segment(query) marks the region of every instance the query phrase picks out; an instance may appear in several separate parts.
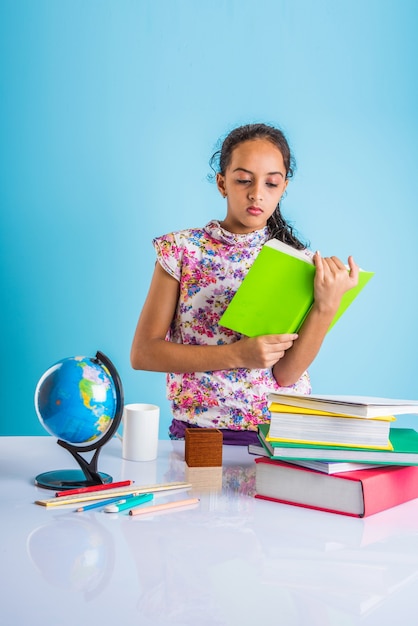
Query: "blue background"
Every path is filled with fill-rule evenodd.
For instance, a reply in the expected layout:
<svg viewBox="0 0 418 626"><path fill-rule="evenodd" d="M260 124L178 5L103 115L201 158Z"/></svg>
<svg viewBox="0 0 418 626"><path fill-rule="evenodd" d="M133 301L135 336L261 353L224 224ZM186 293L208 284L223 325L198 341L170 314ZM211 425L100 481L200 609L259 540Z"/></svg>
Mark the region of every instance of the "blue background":
<svg viewBox="0 0 418 626"><path fill-rule="evenodd" d="M310 370L315 392L416 398L417 335L416 322L417 296L416 262L418 175L418 75L418 2L402 0L321 0L231 0L45 1L2 0L0 7L1 97L0 101L1 401L0 434L45 434L34 412L33 397L38 378L55 362L70 355L93 355L100 349L113 360L124 382L126 401L160 403L162 410L161 436L165 438L170 418L163 374L131 371L129 353L137 318L146 295L155 259L151 241L154 236L224 217L224 205L214 185L207 181L208 161L219 139L237 124L261 121L280 125L285 130L299 165L284 204L285 215L314 249L346 259L351 252L362 267L377 272L373 280L327 338L322 351Z"/></svg>

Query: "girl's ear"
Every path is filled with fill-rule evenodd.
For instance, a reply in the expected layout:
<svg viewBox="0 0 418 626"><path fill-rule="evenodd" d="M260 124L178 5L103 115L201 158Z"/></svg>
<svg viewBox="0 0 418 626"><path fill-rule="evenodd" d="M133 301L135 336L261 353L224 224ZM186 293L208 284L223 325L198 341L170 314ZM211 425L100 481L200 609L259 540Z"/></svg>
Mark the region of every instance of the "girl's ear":
<svg viewBox="0 0 418 626"><path fill-rule="evenodd" d="M282 197L286 192L286 191L288 184L289 180L287 178L284 183L283 191L282 193Z"/></svg>
<svg viewBox="0 0 418 626"><path fill-rule="evenodd" d="M216 183L219 191L224 198L227 194L225 186L225 178L222 174L218 173L216 175Z"/></svg>

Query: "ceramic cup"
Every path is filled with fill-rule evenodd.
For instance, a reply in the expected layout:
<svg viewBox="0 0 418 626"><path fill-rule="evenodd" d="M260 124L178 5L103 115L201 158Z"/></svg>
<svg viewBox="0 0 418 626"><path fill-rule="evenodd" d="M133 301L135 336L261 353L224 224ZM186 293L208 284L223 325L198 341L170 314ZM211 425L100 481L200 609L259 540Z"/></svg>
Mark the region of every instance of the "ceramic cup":
<svg viewBox="0 0 418 626"><path fill-rule="evenodd" d="M134 461L151 461L156 459L158 450L159 418L160 410L157 405L140 403L125 404L122 418L123 432L122 436L119 436L122 441L122 457L127 460Z"/></svg>

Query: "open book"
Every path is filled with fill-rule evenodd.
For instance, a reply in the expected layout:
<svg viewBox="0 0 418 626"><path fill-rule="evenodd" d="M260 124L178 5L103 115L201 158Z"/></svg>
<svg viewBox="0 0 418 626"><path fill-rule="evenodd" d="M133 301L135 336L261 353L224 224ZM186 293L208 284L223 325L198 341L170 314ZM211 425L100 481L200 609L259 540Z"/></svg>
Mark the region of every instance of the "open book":
<svg viewBox="0 0 418 626"><path fill-rule="evenodd" d="M314 300L314 277L316 269L312 259L313 254L306 250L298 250L273 238L264 245L220 320L220 325L248 336L271 334L293 333L299 330L311 308ZM375 273L360 270L358 285L344 294L339 308L330 326L331 329Z"/></svg>

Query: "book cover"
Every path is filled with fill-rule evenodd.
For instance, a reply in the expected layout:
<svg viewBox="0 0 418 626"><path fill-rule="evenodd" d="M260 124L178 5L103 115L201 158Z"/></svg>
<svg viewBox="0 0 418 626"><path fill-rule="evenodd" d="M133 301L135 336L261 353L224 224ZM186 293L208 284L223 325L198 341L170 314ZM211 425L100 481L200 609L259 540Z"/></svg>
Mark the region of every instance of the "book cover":
<svg viewBox="0 0 418 626"><path fill-rule="evenodd" d="M369 516L401 504L418 497L418 466L392 466L368 469L330 475L280 461L261 457L256 459L256 497L288 504L330 512L359 517Z"/></svg>
<svg viewBox="0 0 418 626"><path fill-rule="evenodd" d="M418 465L418 432L413 429L405 428L393 428L390 432L390 440L393 449L388 451L372 448L362 448L326 446L314 444L299 444L291 442L282 442L268 441L269 424L263 424L258 426L258 435L261 442L267 450L272 458L279 459L317 460L331 462L337 461L378 464L383 465Z"/></svg>
<svg viewBox="0 0 418 626"><path fill-rule="evenodd" d="M315 266L309 253L305 250L299 251L273 238L262 247L252 266L220 319L219 324L249 337L268 334L294 333L299 330L314 301L314 284ZM358 285L345 293L330 328L336 323L374 274L373 272L360 271Z"/></svg>
<svg viewBox="0 0 418 626"><path fill-rule="evenodd" d="M341 415L370 418L393 415L410 414L418 414L418 400L396 399L369 396L349 395L326 395L314 394L306 395L279 393L270 393L268 396L268 402L277 405L282 405L333 413Z"/></svg>

